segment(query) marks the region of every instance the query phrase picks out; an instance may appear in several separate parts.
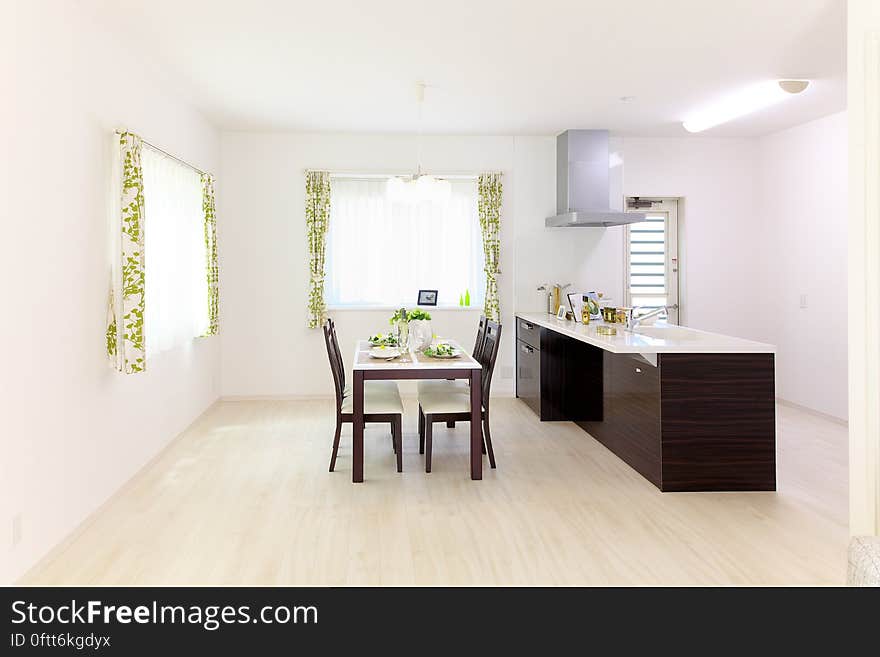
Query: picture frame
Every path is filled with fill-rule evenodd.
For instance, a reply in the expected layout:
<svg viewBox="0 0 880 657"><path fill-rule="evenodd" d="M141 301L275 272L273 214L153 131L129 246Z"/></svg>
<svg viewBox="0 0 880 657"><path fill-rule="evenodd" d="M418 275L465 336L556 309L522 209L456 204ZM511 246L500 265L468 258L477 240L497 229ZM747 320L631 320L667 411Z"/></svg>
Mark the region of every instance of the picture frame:
<svg viewBox="0 0 880 657"><path fill-rule="evenodd" d="M581 323L581 315L582 309L584 302L582 297L586 296L582 293L569 293L567 296L570 308L576 323Z"/></svg>
<svg viewBox="0 0 880 657"><path fill-rule="evenodd" d="M569 311L562 305L561 304L556 316L557 318L558 319L563 320L567 319L567 314Z"/></svg>
<svg viewBox="0 0 880 657"><path fill-rule="evenodd" d="M422 306L437 306L437 302L438 290L419 290L417 305Z"/></svg>

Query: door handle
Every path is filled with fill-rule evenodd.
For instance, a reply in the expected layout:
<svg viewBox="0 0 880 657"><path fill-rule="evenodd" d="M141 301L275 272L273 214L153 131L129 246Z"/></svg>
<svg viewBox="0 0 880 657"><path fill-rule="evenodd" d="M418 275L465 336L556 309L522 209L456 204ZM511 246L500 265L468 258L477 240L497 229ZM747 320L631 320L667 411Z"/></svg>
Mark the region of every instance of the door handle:
<svg viewBox="0 0 880 657"><path fill-rule="evenodd" d="M642 373L642 369L638 367L636 367L635 370L636 373Z"/></svg>

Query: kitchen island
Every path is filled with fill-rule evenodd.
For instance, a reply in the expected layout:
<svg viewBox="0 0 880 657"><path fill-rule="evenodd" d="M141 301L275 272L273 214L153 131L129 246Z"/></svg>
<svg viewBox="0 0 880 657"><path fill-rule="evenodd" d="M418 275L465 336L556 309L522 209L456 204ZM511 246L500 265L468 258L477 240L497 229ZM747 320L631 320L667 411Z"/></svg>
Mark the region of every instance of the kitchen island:
<svg viewBox="0 0 880 657"><path fill-rule="evenodd" d="M516 313L517 395L539 415L542 421L573 421L662 491L771 491L776 489L775 404L774 347L767 344L661 323L629 330L616 324L617 336L602 335L597 330L602 321L585 325L539 313Z"/></svg>

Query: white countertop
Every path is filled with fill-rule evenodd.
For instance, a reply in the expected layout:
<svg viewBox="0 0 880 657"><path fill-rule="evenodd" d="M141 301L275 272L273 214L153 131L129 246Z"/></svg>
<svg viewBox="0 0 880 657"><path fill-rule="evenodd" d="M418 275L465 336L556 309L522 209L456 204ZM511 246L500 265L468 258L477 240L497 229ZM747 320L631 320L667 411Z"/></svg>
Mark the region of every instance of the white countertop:
<svg viewBox="0 0 880 657"><path fill-rule="evenodd" d="M589 325L557 319L547 313L516 313L515 316L533 324L538 325L613 353L636 353L647 354L670 353L775 353L776 349L774 345L747 340L680 326L671 325L660 321L637 328L634 332L619 324L608 325L617 328L617 335L609 336L598 334L596 329L605 322L593 320Z"/></svg>

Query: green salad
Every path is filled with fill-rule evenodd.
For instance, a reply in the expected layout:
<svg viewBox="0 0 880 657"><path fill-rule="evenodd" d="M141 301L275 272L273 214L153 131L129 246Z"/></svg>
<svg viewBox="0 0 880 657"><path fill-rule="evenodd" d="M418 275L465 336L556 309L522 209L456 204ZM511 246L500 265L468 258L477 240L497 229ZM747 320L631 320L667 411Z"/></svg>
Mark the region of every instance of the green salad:
<svg viewBox="0 0 880 657"><path fill-rule="evenodd" d="M397 346L397 338L390 333L385 334L381 333L369 336L369 341L372 346Z"/></svg>
<svg viewBox="0 0 880 657"><path fill-rule="evenodd" d="M423 354L430 357L449 357L457 355L457 352L453 346L447 343L441 342L427 347L423 350Z"/></svg>

